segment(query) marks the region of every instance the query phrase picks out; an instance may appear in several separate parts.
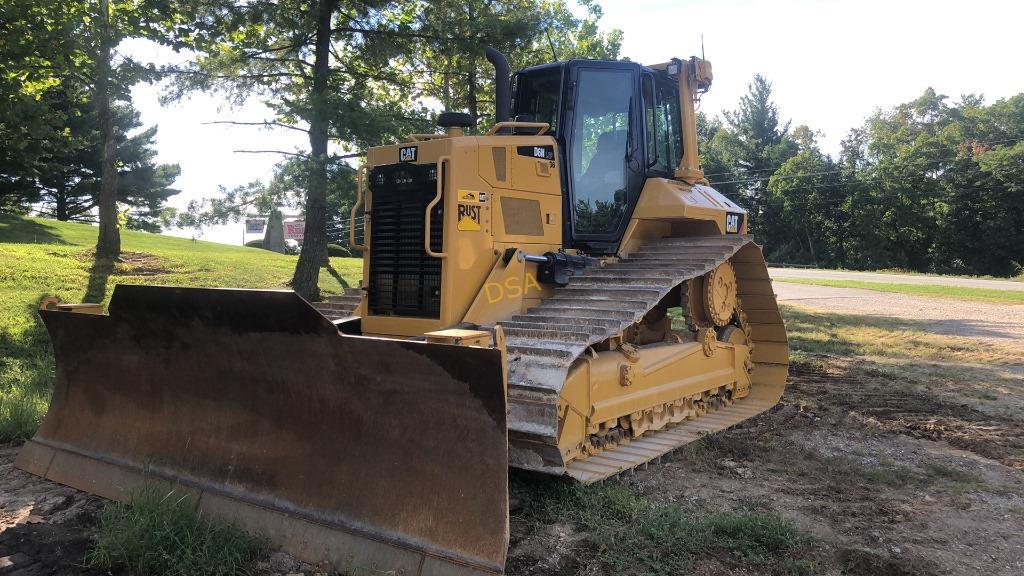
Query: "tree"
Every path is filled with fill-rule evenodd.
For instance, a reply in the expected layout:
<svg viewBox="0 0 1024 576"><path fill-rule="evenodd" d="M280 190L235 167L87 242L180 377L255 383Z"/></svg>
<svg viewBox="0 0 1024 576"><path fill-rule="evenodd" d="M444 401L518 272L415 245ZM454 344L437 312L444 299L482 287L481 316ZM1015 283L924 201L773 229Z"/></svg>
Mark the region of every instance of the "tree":
<svg viewBox="0 0 1024 576"><path fill-rule="evenodd" d="M466 55L464 60L446 60L448 43L482 52L482 45L523 37L523 23L544 6L561 7L557 15L563 28L574 21L561 2L471 2L466 6L483 10L472 19L443 2L319 0L315 2L255 0L245 4L216 0L197 6L194 16L202 24L188 41L200 55L194 65L175 71L177 81L171 99L195 89L222 92L238 103L249 97L261 97L275 115L263 124L308 133L309 151L281 151L303 167L304 210L306 223L303 247L291 285L305 298L318 299L319 266L326 262L328 189L333 173L351 178L352 172L336 167L345 154L330 153L328 142L335 139L350 151L395 141L405 134L430 130L434 122L422 99L433 95L431 86L438 86L464 62L471 63L457 73L473 81L447 83L467 99L452 95L449 104L481 105L480 93L487 83L476 69L482 65L477 53ZM582 46L587 39L565 28L558 33ZM535 28L531 47L541 31ZM593 25L587 33L598 34Z"/></svg>
<svg viewBox="0 0 1024 576"><path fill-rule="evenodd" d="M95 143L100 162L99 194L96 204L99 214L99 232L96 251L98 259L116 259L120 252L117 205L118 193L118 131L112 101L130 101L129 87L137 81L155 79L155 69L139 66L124 58L115 63L116 46L125 38L146 37L167 41L167 31L175 28L178 22L177 4L166 0L119 0L112 5L109 0L10 0L3 5L2 29L4 40L0 47L5 62L4 77L22 79L12 83L20 96L8 100L24 104L26 96L40 98L41 94L61 84L75 84L92 92L89 100L95 107L96 130L100 139ZM65 147L61 138L41 137L36 150L26 146L18 158L19 169L18 186L26 186L31 174L38 175L39 161ZM48 127L61 126L60 117L47 115Z"/></svg>
<svg viewBox="0 0 1024 576"><path fill-rule="evenodd" d="M294 289L308 299L318 299L319 267L326 261L327 199L328 170L333 161L328 145L331 137L358 148L417 120L395 112L403 108L394 104L407 100L409 84L388 65L412 16L406 4L382 2L259 0L243 4L222 0L216 0L194 6L193 18L202 23L188 40L199 55L194 64L175 72L177 77L172 99L195 89L222 92L238 103L250 97L261 97L275 114L266 124L307 133L309 140L309 151L280 151L300 163L303 169L304 210L306 222L303 248L291 283Z"/></svg>
<svg viewBox="0 0 1024 576"><path fill-rule="evenodd" d="M586 16L577 17L564 1L515 0L500 2L485 0L441 0L429 3L429 8L417 12L415 23L417 34L404 56L409 72L418 79L419 97L437 99L446 110L465 111L477 120L493 116L493 70L484 57L485 47L492 46L503 52L514 68L577 57L604 59L618 59L622 38L621 30L614 29L606 33L599 32L598 23L602 15L600 6L592 0L579 2L586 10Z"/></svg>
<svg viewBox="0 0 1024 576"><path fill-rule="evenodd" d="M98 27L96 54L94 58L94 101L96 105L98 126L100 137L98 146L101 162L100 188L97 203L99 215L99 231L95 256L99 259L113 259L119 257L121 248L116 206L117 192L116 148L115 131L110 111L111 91L110 87L111 73L111 53L115 42L110 23L110 13L109 0L99 0L97 17Z"/></svg>
<svg viewBox="0 0 1024 576"><path fill-rule="evenodd" d="M711 179L713 185L736 184L736 193L748 210L751 220L751 231L762 240L763 236L761 222L776 217L765 212L770 208L765 202L765 189L774 171L785 161L797 153L799 147L789 135L789 123L780 123L778 110L771 98L772 84L764 77L757 73L748 87L748 93L741 98L738 109L725 113L725 126L712 137L711 146L723 164L729 167L727 171L728 181L720 178Z"/></svg>
<svg viewBox="0 0 1024 576"><path fill-rule="evenodd" d="M831 156L822 153L818 148L809 130L802 126L793 132L802 135L801 152L785 161L772 175L765 190L764 205L764 219L761 224L762 233L772 241L767 247L766 258L775 261L812 264L816 266L839 266L845 262L845 240L847 228L847 187L838 164Z"/></svg>
<svg viewBox="0 0 1024 576"><path fill-rule="evenodd" d="M47 137L59 141L59 145L51 146L46 156L38 161L39 166L34 175L24 177L25 186L32 188L40 214L64 221L96 222L95 210L100 202L103 160L98 151L102 138L98 127L96 107L91 104L88 92L66 81L59 86L47 91L44 101L47 105L46 113L63 120ZM157 232L166 200L179 191L171 187L181 171L177 165L155 163L155 126L129 135L142 126L138 113L128 103L115 103L110 110L112 124L116 129L114 144L117 150L115 205L122 204L129 208L128 228ZM25 172L26 167L19 167L18 171Z"/></svg>

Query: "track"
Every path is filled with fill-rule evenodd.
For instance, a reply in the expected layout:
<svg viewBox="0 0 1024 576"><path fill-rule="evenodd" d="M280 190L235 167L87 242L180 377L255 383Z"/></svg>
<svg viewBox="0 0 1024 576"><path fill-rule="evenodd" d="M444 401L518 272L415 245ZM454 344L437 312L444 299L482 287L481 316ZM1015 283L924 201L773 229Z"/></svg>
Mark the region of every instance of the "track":
<svg viewBox="0 0 1024 576"><path fill-rule="evenodd" d="M586 270L533 309L502 322L509 358L509 460L511 466L557 474L568 474L583 482L593 482L641 465L697 438L703 434L720 430L760 413L777 403L785 384L787 365L768 361L773 357L788 357L788 346L782 321L760 249L749 236L713 236L663 239L648 243L635 253L616 262ZM749 320L753 337L755 368L751 395L733 404L670 428L648 433L614 449L564 465L558 446L558 399L571 365L592 345L608 339L637 322L671 290L686 281L703 275L731 258L736 270L740 300ZM349 317L360 302L360 292L353 290L314 305L329 319Z"/></svg>
<svg viewBox="0 0 1024 576"><path fill-rule="evenodd" d="M572 476L583 482L594 482L644 463L697 438L699 434L722 429L759 413L776 404L785 384L787 364L768 362L773 358L787 358L788 345L761 251L748 236L717 236L709 237L666 238L650 242L620 261L586 270L537 307L500 323L504 329L509 357L509 462L516 467ZM571 365L592 345L608 339L637 322L671 290L686 281L703 275L731 258L737 274L738 294L752 327L755 365L751 395L724 409L671 428L648 434L625 445L564 465L558 449L558 399Z"/></svg>

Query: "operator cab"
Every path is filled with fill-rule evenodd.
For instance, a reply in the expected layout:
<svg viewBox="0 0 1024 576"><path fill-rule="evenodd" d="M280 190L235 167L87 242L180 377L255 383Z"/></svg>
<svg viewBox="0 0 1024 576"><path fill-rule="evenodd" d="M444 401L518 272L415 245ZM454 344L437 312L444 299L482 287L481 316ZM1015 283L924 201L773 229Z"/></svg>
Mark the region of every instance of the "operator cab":
<svg viewBox="0 0 1024 576"><path fill-rule="evenodd" d="M616 251L645 182L648 177L672 178L682 156L682 130L678 79L671 77L664 71L647 68L633 62L580 60L571 60L522 69L513 76L512 116L515 120L545 122L559 145L564 204L564 245L592 254L610 254Z"/></svg>

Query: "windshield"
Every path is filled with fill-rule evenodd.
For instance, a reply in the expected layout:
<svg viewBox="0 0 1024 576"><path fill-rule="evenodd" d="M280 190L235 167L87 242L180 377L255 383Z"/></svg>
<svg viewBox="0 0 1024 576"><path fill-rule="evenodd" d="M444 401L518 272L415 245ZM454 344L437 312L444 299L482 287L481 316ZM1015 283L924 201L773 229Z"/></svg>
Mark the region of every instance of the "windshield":
<svg viewBox="0 0 1024 576"><path fill-rule="evenodd" d="M561 91L561 66L529 72L516 74L516 99L514 107L516 117L531 117L532 121L549 123L549 133L557 136Z"/></svg>

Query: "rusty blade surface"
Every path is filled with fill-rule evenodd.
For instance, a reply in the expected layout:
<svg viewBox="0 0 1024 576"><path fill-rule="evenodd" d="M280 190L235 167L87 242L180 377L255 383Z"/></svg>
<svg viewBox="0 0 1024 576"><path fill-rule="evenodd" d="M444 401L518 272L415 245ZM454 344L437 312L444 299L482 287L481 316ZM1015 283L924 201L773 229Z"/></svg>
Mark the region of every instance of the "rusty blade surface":
<svg viewBox="0 0 1024 576"><path fill-rule="evenodd" d="M18 467L66 484L114 498L143 481L166 480L195 490L203 507L263 531L269 538L309 561L332 560L337 568L399 569L408 574L501 573L508 541L506 408L500 351L344 335L310 305L292 292L117 286L107 316L41 311L55 348L57 375L50 409L35 438L21 451Z"/></svg>

